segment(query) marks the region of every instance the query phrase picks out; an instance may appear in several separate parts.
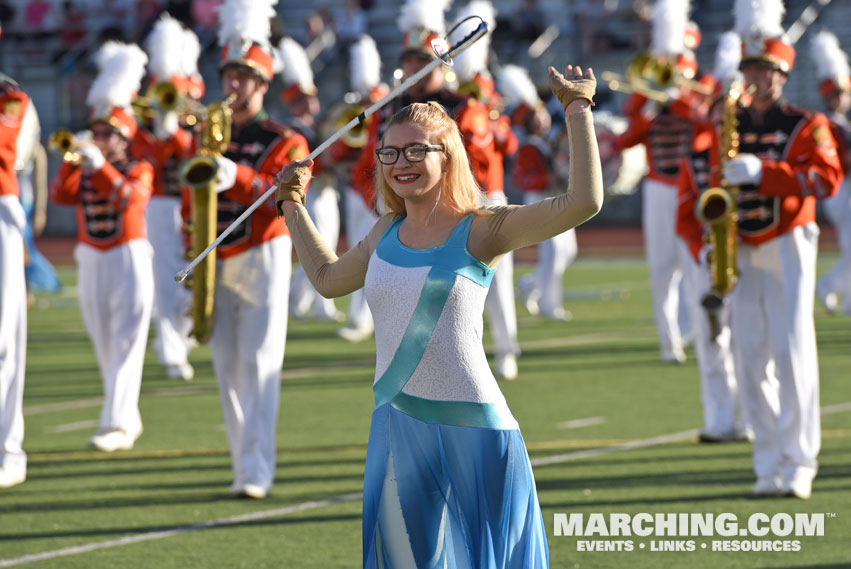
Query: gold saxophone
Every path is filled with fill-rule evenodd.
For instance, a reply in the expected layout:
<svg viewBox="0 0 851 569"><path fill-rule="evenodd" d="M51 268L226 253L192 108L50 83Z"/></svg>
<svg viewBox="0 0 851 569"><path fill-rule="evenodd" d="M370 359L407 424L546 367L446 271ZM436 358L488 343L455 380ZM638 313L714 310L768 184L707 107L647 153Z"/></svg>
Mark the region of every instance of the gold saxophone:
<svg viewBox="0 0 851 569"><path fill-rule="evenodd" d="M710 247L709 262L711 281L710 291L703 297L701 303L707 313L710 324L711 338L716 339L720 332L719 316L726 297L735 287L739 275L737 263L737 234L738 218L736 200L737 187L733 187L722 177L720 187L710 188L701 194L696 205L696 217L708 226ZM739 140L737 112L739 99L742 93L742 85L734 81L724 99L724 115L721 127L721 149L719 169L723 174L724 165L738 154Z"/></svg>
<svg viewBox="0 0 851 569"><path fill-rule="evenodd" d="M206 109L198 154L183 163L179 171L180 183L192 189L192 217L188 229L191 235L191 250L187 252L187 258L191 258L201 253L217 236L217 214L218 208L216 186L218 167L216 158L226 152L231 136L232 110L230 106L235 98L232 94L222 102L211 104ZM193 325L192 335L201 343L206 343L212 334L215 291L216 261L215 249L196 268L189 283L193 293L192 315Z"/></svg>

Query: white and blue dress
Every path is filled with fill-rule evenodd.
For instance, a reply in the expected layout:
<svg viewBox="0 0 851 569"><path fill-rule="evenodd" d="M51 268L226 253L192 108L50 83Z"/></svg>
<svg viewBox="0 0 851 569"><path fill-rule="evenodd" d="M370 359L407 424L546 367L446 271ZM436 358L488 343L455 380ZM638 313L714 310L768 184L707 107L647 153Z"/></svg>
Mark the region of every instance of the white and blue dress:
<svg viewBox="0 0 851 569"><path fill-rule="evenodd" d="M571 229L597 213L602 203L602 177L591 112L571 114L567 120L572 160L568 192L525 206L487 206L479 215L471 213L462 218L444 244L430 249L411 249L400 243L398 231L405 218L389 214L379 219L365 239L339 257L329 249L301 207L287 213L287 223L300 261L317 290L325 297L343 296L363 287L375 321L377 356L374 390L375 401L366 462L363 519L363 566L368 569L540 569L549 566L546 533L525 443L488 364L482 342L484 301L499 259L512 250L540 242Z"/></svg>
<svg viewBox="0 0 851 569"><path fill-rule="evenodd" d="M387 228L369 262L365 282L366 295L375 320L377 351L375 401L366 463L363 524L364 568L415 567L419 569L446 567L461 569L541 568L549 566L546 535L528 455L517 424L489 368L482 342L484 301L494 270L471 255L466 246L473 215L464 216L444 245L424 250L409 249L397 238L402 216Z"/></svg>

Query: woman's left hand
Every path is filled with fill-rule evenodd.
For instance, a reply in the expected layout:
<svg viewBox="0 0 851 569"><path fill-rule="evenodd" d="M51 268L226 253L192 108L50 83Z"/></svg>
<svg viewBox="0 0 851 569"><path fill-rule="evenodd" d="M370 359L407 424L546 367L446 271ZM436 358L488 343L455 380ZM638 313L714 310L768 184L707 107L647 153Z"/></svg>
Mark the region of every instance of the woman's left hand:
<svg viewBox="0 0 851 569"><path fill-rule="evenodd" d="M580 66L567 65L563 76L553 67L549 67L549 80L552 91L561 102L566 114L570 114L583 111L593 104L593 97L596 92L597 81L591 68L584 72Z"/></svg>

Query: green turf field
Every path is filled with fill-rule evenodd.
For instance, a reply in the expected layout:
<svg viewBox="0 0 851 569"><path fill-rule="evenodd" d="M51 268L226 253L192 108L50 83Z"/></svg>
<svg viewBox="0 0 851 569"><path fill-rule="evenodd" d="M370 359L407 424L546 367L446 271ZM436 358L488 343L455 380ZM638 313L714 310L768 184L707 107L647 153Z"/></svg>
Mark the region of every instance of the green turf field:
<svg viewBox="0 0 851 569"><path fill-rule="evenodd" d="M335 337L336 324L290 321L278 432L278 470L272 497L263 501L235 500L228 495L231 471L217 391L207 347L191 353L197 379L188 383L168 381L149 349L140 399L145 431L133 450L109 455L87 449L86 440L97 428L101 385L90 342L82 328L73 288L74 269L63 268L64 294L39 298L29 313L28 370L25 395L26 445L30 460L27 483L0 492L0 567L67 568L356 568L361 566L360 490L372 401L374 342L351 345ZM520 378L501 385L526 439L535 470L554 568L850 568L851 560L851 319L828 316L820 306L816 310L820 353L824 443L812 500L750 498L753 479L749 444L698 445L694 434L701 427L698 377L693 355L682 367L660 364L652 319L646 268L640 259L582 258L567 271L567 306L575 317L569 324L536 319L518 308L521 347ZM743 526L751 514L824 514L824 536L746 538L797 541L798 552L712 552L713 542L732 542L734 537L554 537L554 514L594 514L735 514ZM633 552L587 552L587 541L613 542L631 539ZM693 552L655 552L665 540L693 540ZM825 255L820 272L835 259Z"/></svg>

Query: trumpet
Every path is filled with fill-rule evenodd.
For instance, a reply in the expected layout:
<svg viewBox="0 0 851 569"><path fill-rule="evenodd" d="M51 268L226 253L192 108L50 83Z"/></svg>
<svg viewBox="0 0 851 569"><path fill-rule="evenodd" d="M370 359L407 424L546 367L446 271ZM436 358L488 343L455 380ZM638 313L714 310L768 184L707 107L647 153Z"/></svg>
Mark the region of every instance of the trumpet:
<svg viewBox="0 0 851 569"><path fill-rule="evenodd" d="M62 157L63 161L70 163L74 165L78 165L82 162L82 158L78 150L84 142L77 137L73 132L65 129L60 129L51 134L48 139L48 148Z"/></svg>

